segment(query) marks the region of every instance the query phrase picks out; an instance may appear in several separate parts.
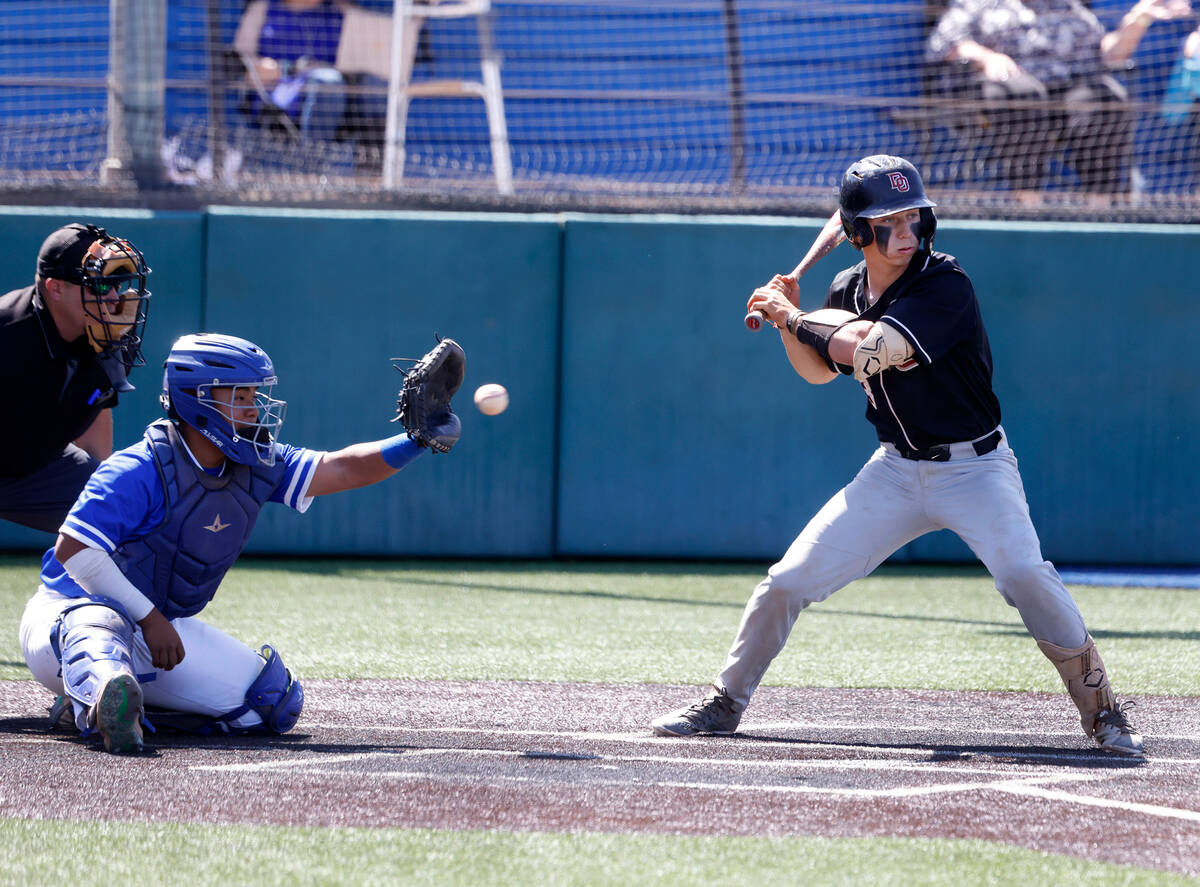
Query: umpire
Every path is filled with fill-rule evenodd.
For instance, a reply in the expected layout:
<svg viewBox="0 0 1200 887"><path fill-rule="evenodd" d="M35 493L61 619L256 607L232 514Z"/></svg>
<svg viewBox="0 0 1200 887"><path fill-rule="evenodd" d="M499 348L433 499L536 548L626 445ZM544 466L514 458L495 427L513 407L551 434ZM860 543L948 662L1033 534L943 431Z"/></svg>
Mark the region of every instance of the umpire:
<svg viewBox="0 0 1200 887"><path fill-rule="evenodd" d="M131 367L144 364L141 343L150 293L146 290L147 265L141 252L127 240L109 235L102 227L74 222L51 233L39 249L34 284L0 296L0 383L9 432L0 435L0 519L55 533L98 463L113 452L113 423L110 410L118 403L119 392L134 390L125 377Z"/></svg>

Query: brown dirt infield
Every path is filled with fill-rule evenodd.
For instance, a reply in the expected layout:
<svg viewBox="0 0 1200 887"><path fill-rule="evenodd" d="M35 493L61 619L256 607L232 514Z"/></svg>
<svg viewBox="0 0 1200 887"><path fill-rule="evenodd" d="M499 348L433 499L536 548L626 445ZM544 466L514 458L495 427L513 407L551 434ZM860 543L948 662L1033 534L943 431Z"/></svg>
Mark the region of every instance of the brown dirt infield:
<svg viewBox="0 0 1200 887"><path fill-rule="evenodd" d="M1064 695L884 690L761 688L734 738L656 739L645 726L653 717L696 699L699 688L646 685L314 680L306 682L307 706L298 728L284 737L195 738L166 732L149 738L154 748L135 758L108 757L86 740L46 732L49 693L32 682L0 682L0 816L79 818L303 825L751 835L897 836L986 839L1059 854L1200 875L1200 698L1145 697L1131 714L1147 738L1148 759L1136 762L1101 753L1084 737Z"/></svg>

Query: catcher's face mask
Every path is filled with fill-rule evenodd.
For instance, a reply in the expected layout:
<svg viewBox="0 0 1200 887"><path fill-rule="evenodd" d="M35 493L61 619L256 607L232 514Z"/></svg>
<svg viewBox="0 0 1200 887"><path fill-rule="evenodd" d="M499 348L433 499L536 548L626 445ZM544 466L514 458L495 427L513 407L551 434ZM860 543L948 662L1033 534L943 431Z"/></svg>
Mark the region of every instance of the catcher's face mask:
<svg viewBox="0 0 1200 887"><path fill-rule="evenodd" d="M126 368L145 364L141 350L142 338L151 293L146 288L146 278L149 270L141 252L128 241L105 235L95 241L89 248L83 260L80 281L88 340L98 354L113 354Z"/></svg>
<svg viewBox="0 0 1200 887"><path fill-rule="evenodd" d="M206 424L202 430L215 433L227 447L221 447L231 459L248 464L252 459L268 467L275 463L274 441L286 414L286 401L271 396L276 380L274 376L265 378L262 384L224 386L198 385L195 391L196 401L201 410L222 417ZM228 429L219 428L222 418L228 424Z"/></svg>

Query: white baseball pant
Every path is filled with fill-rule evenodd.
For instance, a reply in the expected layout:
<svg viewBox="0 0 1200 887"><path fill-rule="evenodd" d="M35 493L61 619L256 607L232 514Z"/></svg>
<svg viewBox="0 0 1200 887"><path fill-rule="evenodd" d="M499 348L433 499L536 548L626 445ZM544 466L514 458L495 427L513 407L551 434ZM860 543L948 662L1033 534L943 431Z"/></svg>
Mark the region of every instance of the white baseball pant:
<svg viewBox="0 0 1200 887"><path fill-rule="evenodd" d="M135 627L132 652L134 669L141 683L145 704L178 711L213 716L221 715L243 705L249 687L262 671L263 661L257 652L224 632L193 616L171 620L183 643L185 656L181 663L169 671L154 668L140 628ZM51 643L52 633L57 632L59 617L64 608L79 601L42 587L26 605L20 627L20 642L26 662L36 680L55 694L64 693L59 661ZM233 722L234 726L252 727L262 722L255 712L247 712Z"/></svg>
<svg viewBox="0 0 1200 887"><path fill-rule="evenodd" d="M958 458L969 445L953 445L956 457L946 463L903 459L891 445L882 445L847 486L832 497L812 519L755 590L745 608L738 632L717 682L738 703L745 707L773 659L783 648L799 613L812 603L824 600L851 581L867 576L900 547L929 532L947 528L958 534L986 566L1005 601L1016 609L1034 639L1073 649L1083 645L1088 635L1080 611L1052 564L1044 559L1030 516L1016 459L1005 438L992 453Z"/></svg>

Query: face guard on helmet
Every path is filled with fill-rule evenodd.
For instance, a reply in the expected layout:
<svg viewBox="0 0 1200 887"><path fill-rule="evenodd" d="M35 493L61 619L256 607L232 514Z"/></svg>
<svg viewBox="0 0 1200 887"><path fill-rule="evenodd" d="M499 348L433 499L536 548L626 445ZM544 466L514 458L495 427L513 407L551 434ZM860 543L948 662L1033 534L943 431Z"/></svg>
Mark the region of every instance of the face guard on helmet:
<svg viewBox="0 0 1200 887"><path fill-rule="evenodd" d="M85 254L78 282L83 288L83 305L87 318L88 339L97 354L114 354L126 367L143 366L146 362L142 352L142 332L145 326L151 291L146 288L146 275L150 274L150 269L141 251L129 241L109 235L101 228L97 228L97 238Z"/></svg>
<svg viewBox="0 0 1200 887"><path fill-rule="evenodd" d="M867 246L874 240L874 234L867 220L880 218L911 209L920 209L920 224L918 235L922 242L922 249L927 252L931 249L936 228L936 217L931 208L937 205L927 198L919 172L910 162L900 157L887 155L872 155L856 162L847 169L841 181L839 205L843 229L852 244L860 248Z"/></svg>
<svg viewBox="0 0 1200 887"><path fill-rule="evenodd" d="M141 351L142 337L151 293L146 289L146 278L150 271L141 252L130 241L110 236L100 227L97 240L90 246L84 257L78 282L82 287L83 306L87 316L86 329L89 341L97 354L113 354L127 368L146 364Z"/></svg>
<svg viewBox="0 0 1200 887"><path fill-rule="evenodd" d="M165 362L163 389L160 401L169 417L187 423L206 437L228 458L238 463L271 466L275 461L275 440L286 411L286 402L270 396L277 379L270 357L253 343L237 337L218 334L197 334L181 337L173 346ZM246 405L253 404L255 419L243 418L238 408L238 393L254 388L253 398L245 398Z"/></svg>

